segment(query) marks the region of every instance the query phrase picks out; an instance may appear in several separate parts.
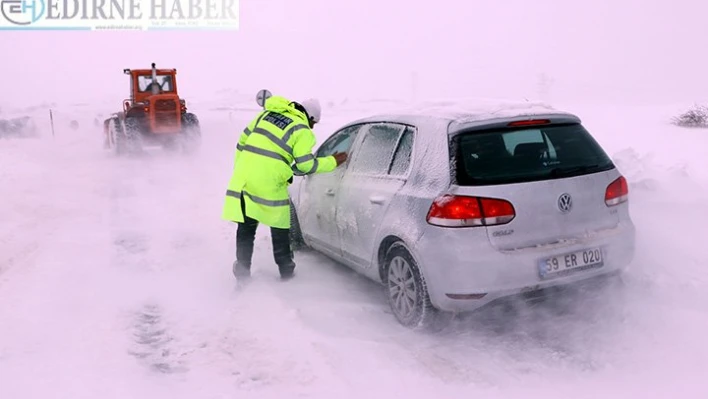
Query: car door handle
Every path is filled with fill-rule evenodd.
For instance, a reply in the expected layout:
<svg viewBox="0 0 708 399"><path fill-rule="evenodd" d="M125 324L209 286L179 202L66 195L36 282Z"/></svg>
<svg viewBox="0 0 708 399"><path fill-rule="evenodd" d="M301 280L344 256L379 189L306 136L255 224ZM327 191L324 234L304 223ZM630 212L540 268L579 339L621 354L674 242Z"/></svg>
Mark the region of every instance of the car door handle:
<svg viewBox="0 0 708 399"><path fill-rule="evenodd" d="M369 197L370 202L374 204L382 204L385 202L385 198L381 196L373 195Z"/></svg>
<svg viewBox="0 0 708 399"><path fill-rule="evenodd" d="M327 189L325 192L326 195L330 196L334 196L335 194L334 190L332 189Z"/></svg>

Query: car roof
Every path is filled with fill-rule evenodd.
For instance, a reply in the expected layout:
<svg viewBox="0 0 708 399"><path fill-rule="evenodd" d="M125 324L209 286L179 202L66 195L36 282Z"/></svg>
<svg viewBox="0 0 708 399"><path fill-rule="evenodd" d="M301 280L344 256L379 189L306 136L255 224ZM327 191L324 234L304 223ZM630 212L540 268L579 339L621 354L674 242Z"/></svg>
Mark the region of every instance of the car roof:
<svg viewBox="0 0 708 399"><path fill-rule="evenodd" d="M474 99L470 100L434 101L395 108L352 121L347 126L364 123L387 122L406 124L424 128L440 127L442 125L448 125L446 130L448 134L474 129L502 127L513 121L533 119L537 118L550 119L552 123L581 123L580 118L574 114L556 109L544 103L537 103L499 100Z"/></svg>

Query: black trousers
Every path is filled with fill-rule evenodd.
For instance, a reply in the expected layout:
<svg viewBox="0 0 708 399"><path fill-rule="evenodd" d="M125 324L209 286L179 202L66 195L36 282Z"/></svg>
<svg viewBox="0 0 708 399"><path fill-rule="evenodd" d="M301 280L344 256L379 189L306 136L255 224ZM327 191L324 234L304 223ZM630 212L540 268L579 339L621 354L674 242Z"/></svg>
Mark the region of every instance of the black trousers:
<svg viewBox="0 0 708 399"><path fill-rule="evenodd" d="M244 218L244 223L238 223L236 238L236 255L238 264L243 267L250 269L254 248L255 235L259 224L257 220L251 218L246 215L245 202L242 194L241 207ZM271 227L271 232L273 252L273 257L281 272L291 272L295 266L290 241L289 229L283 229Z"/></svg>

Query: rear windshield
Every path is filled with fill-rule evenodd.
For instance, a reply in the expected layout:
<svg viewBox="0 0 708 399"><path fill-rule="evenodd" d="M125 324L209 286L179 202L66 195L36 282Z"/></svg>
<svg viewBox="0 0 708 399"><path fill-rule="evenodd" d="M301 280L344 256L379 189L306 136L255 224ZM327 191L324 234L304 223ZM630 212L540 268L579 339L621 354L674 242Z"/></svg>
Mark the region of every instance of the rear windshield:
<svg viewBox="0 0 708 399"><path fill-rule="evenodd" d="M458 134L452 138L451 145L453 179L457 184L466 186L489 185L545 180L576 176L608 170L614 168L612 161L585 128L579 124L535 126L529 128L477 131Z"/></svg>

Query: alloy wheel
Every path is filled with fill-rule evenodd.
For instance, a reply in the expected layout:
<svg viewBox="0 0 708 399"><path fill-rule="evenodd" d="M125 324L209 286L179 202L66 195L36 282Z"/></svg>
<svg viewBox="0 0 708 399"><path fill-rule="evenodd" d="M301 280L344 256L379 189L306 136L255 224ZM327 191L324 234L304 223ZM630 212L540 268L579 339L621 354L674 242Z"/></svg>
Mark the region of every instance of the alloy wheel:
<svg viewBox="0 0 708 399"><path fill-rule="evenodd" d="M388 282L389 294L393 310L401 319L409 319L415 314L418 295L418 289L412 269L407 260L400 256L396 256L391 261L388 270Z"/></svg>

